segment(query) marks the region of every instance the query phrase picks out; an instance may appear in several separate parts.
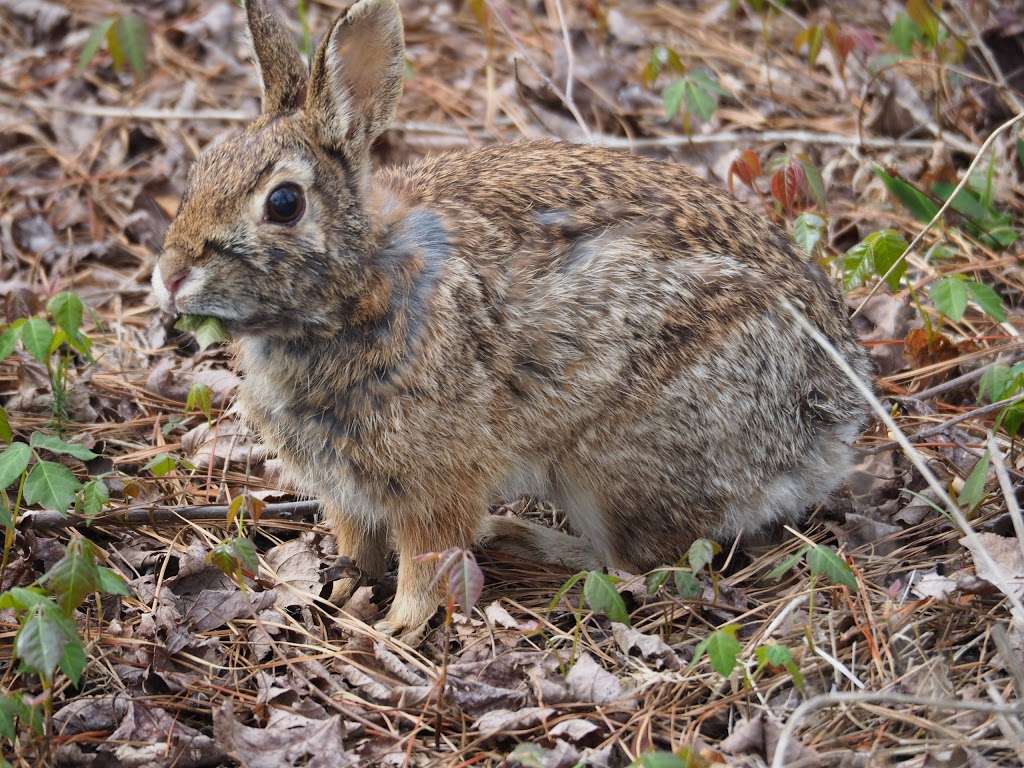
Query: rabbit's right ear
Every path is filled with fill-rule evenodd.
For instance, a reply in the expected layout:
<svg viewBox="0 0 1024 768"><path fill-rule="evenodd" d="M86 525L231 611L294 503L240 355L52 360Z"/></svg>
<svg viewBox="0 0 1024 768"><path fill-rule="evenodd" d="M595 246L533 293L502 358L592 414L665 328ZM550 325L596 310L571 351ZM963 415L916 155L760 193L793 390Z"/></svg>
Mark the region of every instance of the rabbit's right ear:
<svg viewBox="0 0 1024 768"><path fill-rule="evenodd" d="M300 107L305 97L308 71L292 35L276 13L268 8L265 0L245 0L245 8L250 35L259 66L262 88L262 109L265 114L284 114L295 110Z"/></svg>
<svg viewBox="0 0 1024 768"><path fill-rule="evenodd" d="M308 94L305 109L315 121L318 139L329 151L342 153L357 169L364 170L370 146L393 119L401 93L405 69L402 19L396 0L359 0L338 18L320 45L312 62Z"/></svg>

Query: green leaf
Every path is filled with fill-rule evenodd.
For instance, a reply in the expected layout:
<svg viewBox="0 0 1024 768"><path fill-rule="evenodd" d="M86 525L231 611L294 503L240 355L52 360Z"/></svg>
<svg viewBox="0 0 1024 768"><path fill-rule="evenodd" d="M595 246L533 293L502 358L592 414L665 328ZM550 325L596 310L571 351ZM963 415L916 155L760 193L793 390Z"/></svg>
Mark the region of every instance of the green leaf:
<svg viewBox="0 0 1024 768"><path fill-rule="evenodd" d="M584 585L584 597L590 610L604 614L612 621L629 624L629 617L623 599L616 589L611 577L598 571L590 571L587 575Z"/></svg>
<svg viewBox="0 0 1024 768"><path fill-rule="evenodd" d="M987 284L972 280L966 280L966 286L974 300L986 314L998 322L1004 322L1008 319L1003 306L1003 300L995 290Z"/></svg>
<svg viewBox="0 0 1024 768"><path fill-rule="evenodd" d="M649 574L646 580L646 588L649 595L656 593L666 582L670 574L668 570L664 569L660 569Z"/></svg>
<svg viewBox="0 0 1024 768"><path fill-rule="evenodd" d="M0 455L0 492L7 488L19 478L27 467L31 456L31 451L28 445L20 441L11 443Z"/></svg>
<svg viewBox="0 0 1024 768"><path fill-rule="evenodd" d="M685 96L687 85L685 80L678 80L668 85L662 92L662 98L666 117L670 119L674 118L679 112Z"/></svg>
<svg viewBox="0 0 1024 768"><path fill-rule="evenodd" d="M116 24L116 37L127 61L138 79L145 75L146 59L147 35L145 24L141 18L132 14L119 17Z"/></svg>
<svg viewBox="0 0 1024 768"><path fill-rule="evenodd" d="M978 403L986 399L990 402L997 402L1009 396L1008 389L1013 377L1010 367L1001 363L995 363L985 370L979 382Z"/></svg>
<svg viewBox="0 0 1024 768"><path fill-rule="evenodd" d="M711 633L706 640L705 650L714 670L723 677L727 677L735 667L738 656L741 650L741 646L736 636L739 627L732 625L727 625Z"/></svg>
<svg viewBox="0 0 1024 768"><path fill-rule="evenodd" d="M70 337L78 332L82 323L84 308L81 299L74 293L65 291L57 294L47 303L47 309L59 327Z"/></svg>
<svg viewBox="0 0 1024 768"><path fill-rule="evenodd" d="M886 229L871 233L848 251L844 259L844 287L848 290L856 287L866 281L868 277L875 275L882 277L897 263L907 247L907 242L897 231ZM893 290L897 290L901 279L907 268L906 261L901 261L886 278L886 284Z"/></svg>
<svg viewBox="0 0 1024 768"><path fill-rule="evenodd" d="M83 461L88 461L97 457L96 453L81 445L65 442L53 435L47 435L40 432L33 432L30 439L30 445L37 450L44 450L52 453L72 456Z"/></svg>
<svg viewBox="0 0 1024 768"><path fill-rule="evenodd" d="M941 208L924 193L911 184L898 177L891 176L880 167L876 167L875 172L889 190L908 210L915 218L924 223L929 223Z"/></svg>
<svg viewBox="0 0 1024 768"><path fill-rule="evenodd" d="M567 579L556 592L549 604L547 609L549 612L555 609L561 600L580 580L588 575L588 571L580 571Z"/></svg>
<svg viewBox="0 0 1024 768"><path fill-rule="evenodd" d="M216 318L193 315L184 315L175 323L175 328L193 334L201 351L214 344L229 342L230 337L220 320Z"/></svg>
<svg viewBox="0 0 1024 768"><path fill-rule="evenodd" d="M1016 149L1017 157L1018 161L1022 168L1024 168L1024 138L1020 138L1016 143Z"/></svg>
<svg viewBox="0 0 1024 768"><path fill-rule="evenodd" d="M808 546L804 546L788 557L768 573L768 578L778 581L783 575L791 570L805 555L809 548Z"/></svg>
<svg viewBox="0 0 1024 768"><path fill-rule="evenodd" d="M174 471L178 467L177 459L172 455L165 453L160 453L152 459L145 465L144 469L150 472L155 477L163 477Z"/></svg>
<svg viewBox="0 0 1024 768"><path fill-rule="evenodd" d="M704 538L698 538L690 546L687 553L687 557L690 567L695 575L711 564L716 554L721 551L721 547L716 543Z"/></svg>
<svg viewBox="0 0 1024 768"><path fill-rule="evenodd" d="M13 609L18 612L23 613L40 604L53 603L43 590L38 587L13 587L7 591L0 594L0 610L7 609Z"/></svg>
<svg viewBox="0 0 1024 768"><path fill-rule="evenodd" d="M26 502L30 504L36 504L65 513L72 502L80 485L78 481L68 468L55 462L39 461L30 472L26 481L24 490Z"/></svg>
<svg viewBox="0 0 1024 768"><path fill-rule="evenodd" d="M26 350L41 363L46 364L49 354L50 344L53 338L53 330L48 322L41 318L31 318L21 327L21 340Z"/></svg>
<svg viewBox="0 0 1024 768"><path fill-rule="evenodd" d="M207 385L200 383L196 383L191 386L188 393L186 403L186 410L200 411L209 421L212 409L212 390Z"/></svg>
<svg viewBox="0 0 1024 768"><path fill-rule="evenodd" d="M63 558L55 564L45 575L44 582L65 614L70 615L84 600L87 596L98 589L94 549L92 543L81 537L75 537L69 542Z"/></svg>
<svg viewBox="0 0 1024 768"><path fill-rule="evenodd" d="M718 97L722 92L716 79L709 73L703 70L695 70L683 78L685 85L685 98L688 112L706 122L712 117L717 107Z"/></svg>
<svg viewBox="0 0 1024 768"><path fill-rule="evenodd" d="M9 443L13 441L13 432L11 427L6 409L0 406L0 442Z"/></svg>
<svg viewBox="0 0 1024 768"><path fill-rule="evenodd" d="M76 505L76 512L87 519L91 519L99 515L103 508L109 502L109 491L103 480L96 478L86 482L80 491Z"/></svg>
<svg viewBox="0 0 1024 768"><path fill-rule="evenodd" d="M758 671L766 666L778 669L785 668L798 688L803 688L804 678L802 673L795 661L789 648L779 644L769 644L757 648L755 655L758 662Z"/></svg>
<svg viewBox="0 0 1024 768"><path fill-rule="evenodd" d="M815 213L806 212L801 214L793 221L793 235L795 240L808 257L813 257L825 235L826 224L823 218Z"/></svg>
<svg viewBox="0 0 1024 768"><path fill-rule="evenodd" d="M535 744L523 742L518 744L508 756L508 760L525 768L544 768L550 764L546 750Z"/></svg>
<svg viewBox="0 0 1024 768"><path fill-rule="evenodd" d="M0 736L13 744L16 737L15 720L19 718L26 718L28 714L28 709L23 702L20 692L15 692L0 695Z"/></svg>
<svg viewBox="0 0 1024 768"><path fill-rule="evenodd" d="M929 294L937 310L947 317L956 322L961 320L966 309L968 301L968 295L967 288L963 279L957 276L952 276L941 279L930 288Z"/></svg>
<svg viewBox="0 0 1024 768"><path fill-rule="evenodd" d="M823 576L832 583L846 586L853 592L857 592L857 584L854 576L849 566L838 555L832 548L824 545L815 545L806 552L806 561L811 572L816 576Z"/></svg>
<svg viewBox="0 0 1024 768"><path fill-rule="evenodd" d="M687 764L678 756L670 752L665 752L661 751L648 753L641 755L634 761L630 764L629 768L688 768Z"/></svg>
<svg viewBox="0 0 1024 768"><path fill-rule="evenodd" d="M14 651L17 658L49 685L58 666L64 671L73 682L77 683L84 665L84 650L73 623L63 615L51 601L33 606L15 639Z"/></svg>
<svg viewBox="0 0 1024 768"><path fill-rule="evenodd" d="M126 581L119 573L112 569L104 566L97 566L96 570L97 580L97 590L105 594L109 594L125 596L129 596L131 592Z"/></svg>
<svg viewBox="0 0 1024 768"><path fill-rule="evenodd" d="M99 48L114 22L114 19L109 19L93 27L79 57L77 68L78 73L81 74L94 58Z"/></svg>
<svg viewBox="0 0 1024 768"><path fill-rule="evenodd" d="M901 12L896 17L889 32L889 39L902 55L910 57L913 53L913 46L915 42L923 39L920 29L906 14Z"/></svg>
<svg viewBox="0 0 1024 768"><path fill-rule="evenodd" d="M823 179L819 170L809 159L804 156L797 157L797 159L803 169L808 192L811 198L821 210L827 209L827 203Z"/></svg>
<svg viewBox="0 0 1024 768"><path fill-rule="evenodd" d="M18 329L12 325L7 327L0 335L0 361L6 359L14 350L18 336L17 331Z"/></svg>
<svg viewBox="0 0 1024 768"><path fill-rule="evenodd" d="M966 508L968 512L973 511L983 497L991 459L990 455L987 450L976 463L964 483L958 497L958 503Z"/></svg>
<svg viewBox="0 0 1024 768"><path fill-rule="evenodd" d="M680 570L674 571L674 582L677 592L682 599L687 600L693 600L698 598L701 594L703 590L700 582L692 572Z"/></svg>

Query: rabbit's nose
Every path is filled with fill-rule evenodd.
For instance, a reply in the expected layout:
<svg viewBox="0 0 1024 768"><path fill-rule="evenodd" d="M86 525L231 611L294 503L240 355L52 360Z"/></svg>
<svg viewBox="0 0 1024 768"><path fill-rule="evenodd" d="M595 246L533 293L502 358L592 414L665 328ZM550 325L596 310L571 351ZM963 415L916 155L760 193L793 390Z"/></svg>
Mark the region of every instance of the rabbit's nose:
<svg viewBox="0 0 1024 768"><path fill-rule="evenodd" d="M178 271L164 278L165 285L169 294L173 297L182 284L189 275L189 269L185 268Z"/></svg>

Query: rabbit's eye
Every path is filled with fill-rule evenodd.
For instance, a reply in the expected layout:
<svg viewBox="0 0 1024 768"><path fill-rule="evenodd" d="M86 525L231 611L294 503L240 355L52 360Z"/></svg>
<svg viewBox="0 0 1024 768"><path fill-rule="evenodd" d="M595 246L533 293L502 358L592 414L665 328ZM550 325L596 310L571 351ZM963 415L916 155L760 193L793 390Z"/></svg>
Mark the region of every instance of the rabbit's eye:
<svg viewBox="0 0 1024 768"><path fill-rule="evenodd" d="M305 205L302 191L298 185L291 183L286 183L276 187L271 191L266 200L266 214L269 221L281 224L293 224L303 215Z"/></svg>

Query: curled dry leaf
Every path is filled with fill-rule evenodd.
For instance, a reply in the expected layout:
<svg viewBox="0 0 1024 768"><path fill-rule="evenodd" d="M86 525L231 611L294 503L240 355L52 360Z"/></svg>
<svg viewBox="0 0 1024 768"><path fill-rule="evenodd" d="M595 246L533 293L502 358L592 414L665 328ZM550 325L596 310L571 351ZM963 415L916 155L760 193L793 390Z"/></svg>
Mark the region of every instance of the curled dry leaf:
<svg viewBox="0 0 1024 768"><path fill-rule="evenodd" d="M491 710L480 717L474 722L473 726L483 738L501 732L523 729L543 721L555 713L555 709L548 707L527 707L516 710L500 709Z"/></svg>
<svg viewBox="0 0 1024 768"><path fill-rule="evenodd" d="M265 561L276 578L277 607L282 609L297 605L306 605L314 603L321 590L320 575L320 558L314 547L312 534L305 534L298 538L273 546L264 556Z"/></svg>
<svg viewBox="0 0 1024 768"><path fill-rule="evenodd" d="M302 766L306 768L343 768L361 765L361 761L353 754L345 750L343 740L343 724L339 714L321 721L295 715L275 722L263 729L241 725L234 716L231 700L227 699L221 708L214 710L214 732L218 746L245 768L288 768Z"/></svg>
<svg viewBox="0 0 1024 768"><path fill-rule="evenodd" d="M646 661L653 664L656 669L678 669L682 664L677 656L661 637L656 635L644 634L626 625L617 622L612 624L613 637L621 650L628 655L638 655Z"/></svg>
<svg viewBox="0 0 1024 768"><path fill-rule="evenodd" d="M573 695L578 701L597 704L605 704L623 698L623 687L619 680L612 674L603 669L593 658L590 654L583 652L565 678Z"/></svg>

